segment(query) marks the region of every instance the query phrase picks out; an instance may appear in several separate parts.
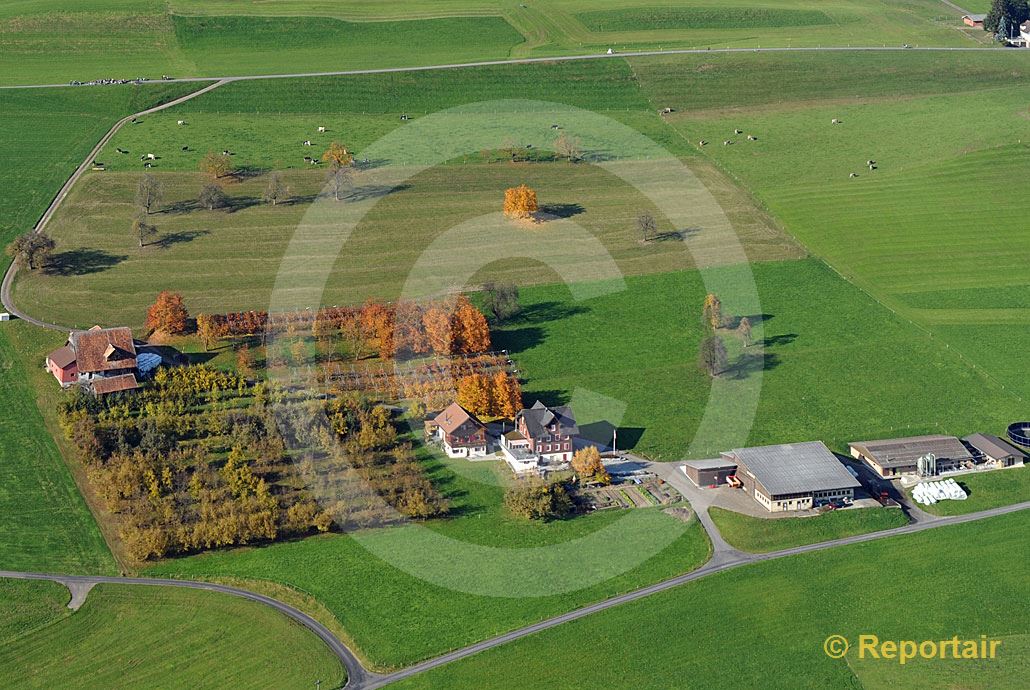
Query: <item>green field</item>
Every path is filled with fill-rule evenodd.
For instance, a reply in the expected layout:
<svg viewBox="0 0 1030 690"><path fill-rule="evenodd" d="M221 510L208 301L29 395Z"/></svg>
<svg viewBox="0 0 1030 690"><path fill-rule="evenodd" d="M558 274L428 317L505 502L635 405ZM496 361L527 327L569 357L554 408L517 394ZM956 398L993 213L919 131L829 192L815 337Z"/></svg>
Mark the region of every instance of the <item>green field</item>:
<svg viewBox="0 0 1030 690"><path fill-rule="evenodd" d="M96 525L80 496L36 405L36 383L26 379L30 369L35 372L43 361L35 356L26 360L17 345L18 335L27 335L30 327L6 322L0 330L0 387L7 412L0 421L0 511L5 517L5 528L0 535L0 566L10 569L109 573L115 565ZM0 168L0 242L4 243L31 228L66 178L102 135L121 116L191 91L191 85L163 85L102 91L36 90L29 92L0 91L0 120L4 121L5 135L0 141L0 158L18 163ZM8 257L0 257L0 266L6 269Z"/></svg>
<svg viewBox="0 0 1030 690"><path fill-rule="evenodd" d="M5 687L60 688L135 687L188 688L219 685L246 688L311 688L318 679L325 688L342 686L345 672L332 652L313 634L269 607L222 594L185 590L117 585L97 585L77 612L67 610L68 590L53 582L0 580L0 603L6 615L0 625L0 682Z"/></svg>
<svg viewBox="0 0 1030 690"><path fill-rule="evenodd" d="M1025 401L1030 389L1019 352L1030 331L1030 248L1025 241L1026 224L995 212L1006 203L1008 183L1025 175L1030 163L1030 118L1026 107L1028 64L1020 55L1011 63L1009 80L989 61L960 72L965 85L927 75L923 86L896 77L892 87L870 85L864 76L854 86L861 98L814 99L811 94L780 103L755 95L747 112L724 107L744 105L739 99L673 115L674 126L691 140L724 136L737 127L757 136L758 141L706 148L707 155L755 195L805 246L882 303L924 329ZM645 89L662 102L693 107L694 91L690 79L674 86L674 74L640 73ZM755 75L741 69L748 61L737 57L718 71L725 77L721 89L744 91ZM755 58L754 69L770 77L787 68L787 63ZM876 160L877 170L867 170L866 160ZM917 58L915 76L922 72Z"/></svg>
<svg viewBox="0 0 1030 690"><path fill-rule="evenodd" d="M749 552L770 552L801 545L833 540L849 536L898 527L907 523L907 519L900 509L883 509L871 508L839 510L813 517L791 518L757 518L715 507L708 511L724 539L737 549Z"/></svg>
<svg viewBox="0 0 1030 690"><path fill-rule="evenodd" d="M758 8L739 4L723 7L709 0L618 0L600 7L596 0L537 0L529 4L507 0L418 0L408 3L311 0L292 0L278 3L184 0L170 2L114 0L69 5L48 0L36 3L12 2L0 8L0 41L5 48L4 84L55 83L104 77L213 76L344 70L436 64L515 57L599 53L613 47L621 51L712 47L893 45L972 46L989 44L985 32L963 29L957 12L933 0L888 3L877 0L835 0L830 4L805 0L765 0Z"/></svg>
<svg viewBox="0 0 1030 690"><path fill-rule="evenodd" d="M462 688L507 687L514 676L523 688L596 688L629 679L638 688L734 688L755 686L793 688L1021 688L1029 670L1030 604L1023 593L1030 583L1022 565L1030 556L1027 540L1014 537L1030 526L1030 514L1024 513L758 564L717 575L553 629L436 669L398 684L398 688ZM838 633L855 642L860 634L875 634L882 640L979 639L981 633L1003 641L996 659L983 661L918 660L902 666L895 661L859 660L853 647L846 660L832 660L822 652L825 638ZM949 583L927 595L928 563L935 574L947 575ZM872 589L888 586L892 595L889 602L875 597ZM918 615L900 602L918 602Z"/></svg>
<svg viewBox="0 0 1030 690"><path fill-rule="evenodd" d="M929 506L919 505L922 510L937 515L954 515L980 511L991 508L1030 500L1030 470L1024 467L974 474L968 474L954 478L966 490L968 497L963 501L947 500ZM911 490L905 491L911 498Z"/></svg>
<svg viewBox="0 0 1030 690"><path fill-rule="evenodd" d="M820 439L836 450L845 450L847 442L861 436L877 438L906 433L950 432L964 435L976 429L1000 429L1024 409L1019 397L969 366L962 357L845 281L817 259L751 265L761 304L765 342L761 394L754 423L731 410L724 426L705 438L693 438L709 398L709 381L697 370L696 355L700 331L694 315L704 295L699 273L689 272L629 278L626 290L577 302L565 286L547 286L522 290L527 316L496 334L495 343L510 350L525 378L525 394L563 401L596 393L625 403L623 444L637 436L635 451L657 458L708 457L730 447ZM723 397L713 398L714 405L733 405L753 382L755 355L741 351L730 336L731 371L720 380ZM733 289L747 286L742 278L720 293L726 314L741 316ZM659 348L650 324L665 323ZM580 411L580 423L599 421ZM707 272L709 281L720 276L719 270Z"/></svg>
<svg viewBox="0 0 1030 690"><path fill-rule="evenodd" d="M313 538L255 549L241 549L167 561L150 569L148 573L192 577L228 577L270 581L287 585L319 599L339 622L363 659L377 667L398 667L608 596L694 569L707 559L710 546L698 522L687 524L656 510L606 511L570 520L539 524L513 519L504 511L498 464L427 459L434 482L450 498L453 518L427 523L428 530L416 525ZM568 582L573 589L562 592L555 589ZM652 549L661 551L643 560Z"/></svg>

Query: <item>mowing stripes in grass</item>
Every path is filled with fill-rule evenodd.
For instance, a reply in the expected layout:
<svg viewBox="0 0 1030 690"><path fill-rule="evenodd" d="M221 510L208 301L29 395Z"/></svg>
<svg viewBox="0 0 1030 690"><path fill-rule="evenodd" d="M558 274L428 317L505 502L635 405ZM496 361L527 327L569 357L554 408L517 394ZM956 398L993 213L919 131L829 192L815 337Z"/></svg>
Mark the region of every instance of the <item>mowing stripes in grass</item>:
<svg viewBox="0 0 1030 690"><path fill-rule="evenodd" d="M908 520L899 508L858 508L834 511L817 516L761 518L745 515L729 510L713 507L709 512L723 538L737 549L749 552L769 552L802 545L827 541L845 537L897 527L907 524Z"/></svg>
<svg viewBox="0 0 1030 690"><path fill-rule="evenodd" d="M813 26L834 23L831 18L820 10L781 9L754 7L653 7L583 12L575 15L590 31L601 32L674 29L723 29Z"/></svg>

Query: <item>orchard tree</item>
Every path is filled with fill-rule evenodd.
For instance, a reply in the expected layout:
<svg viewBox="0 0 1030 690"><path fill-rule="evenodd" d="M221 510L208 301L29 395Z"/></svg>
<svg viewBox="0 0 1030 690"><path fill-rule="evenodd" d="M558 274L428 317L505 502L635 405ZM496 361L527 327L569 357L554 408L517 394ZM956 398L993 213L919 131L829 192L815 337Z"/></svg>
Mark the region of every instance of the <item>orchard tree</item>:
<svg viewBox="0 0 1030 690"><path fill-rule="evenodd" d="M539 479L519 480L510 485L505 494L505 507L515 516L529 519L546 521L566 516L573 510L572 501L563 483L548 483Z"/></svg>
<svg viewBox="0 0 1030 690"><path fill-rule="evenodd" d="M484 316L468 299L465 295L459 295L454 310L453 329L458 345L457 352L464 354L482 353L490 350L491 344L489 327Z"/></svg>
<svg viewBox="0 0 1030 690"><path fill-rule="evenodd" d="M657 223L653 215L645 212L638 215L636 222L638 231L642 234L642 239L646 242L654 238L657 232Z"/></svg>
<svg viewBox="0 0 1030 690"><path fill-rule="evenodd" d="M213 343L223 336L223 330L221 326L212 316L202 313L196 316L197 333L204 342L206 350L210 350Z"/></svg>
<svg viewBox="0 0 1030 690"><path fill-rule="evenodd" d="M554 143L554 150L558 155L567 159L569 163L579 160L582 155L580 143L577 138L569 136L563 131Z"/></svg>
<svg viewBox="0 0 1030 690"><path fill-rule="evenodd" d="M209 210L214 210L218 208L222 208L228 205L228 197L222 188L218 184L208 183L202 188L198 196L198 202L205 208Z"/></svg>
<svg viewBox="0 0 1030 690"><path fill-rule="evenodd" d="M700 346L699 361L699 367L710 376L715 377L725 371L728 365L728 356L724 343L718 335L712 334L703 339Z"/></svg>
<svg viewBox="0 0 1030 690"><path fill-rule="evenodd" d="M334 167L348 167L352 166L354 159L353 154L343 145L334 140L323 154L322 160Z"/></svg>
<svg viewBox="0 0 1030 690"><path fill-rule="evenodd" d="M503 323L520 312L521 308L519 301L519 291L516 283L499 283L489 282L483 285L484 305L496 323Z"/></svg>
<svg viewBox="0 0 1030 690"><path fill-rule="evenodd" d="M131 229L133 236L137 238L140 248L144 248L147 239L156 236L157 232L157 228L146 221L146 215L142 213L133 221Z"/></svg>
<svg viewBox="0 0 1030 690"><path fill-rule="evenodd" d="M439 302L431 305L423 312L422 321L429 347L434 353L444 355L452 354L455 350L454 335L452 331L452 311L445 302Z"/></svg>
<svg viewBox="0 0 1030 690"><path fill-rule="evenodd" d="M170 335L178 335L186 332L189 316L184 304L181 294L163 290L158 296L155 302L148 310L146 320L146 325L152 332Z"/></svg>
<svg viewBox="0 0 1030 690"><path fill-rule="evenodd" d="M506 189L505 194L503 210L505 216L516 219L530 218L533 214L539 210L536 192L524 184L522 184L517 187Z"/></svg>
<svg viewBox="0 0 1030 690"><path fill-rule="evenodd" d="M493 376L491 399L492 415L512 419L522 407L522 396L520 383L516 377L504 371L499 371Z"/></svg>
<svg viewBox="0 0 1030 690"><path fill-rule="evenodd" d="M749 347L752 343L752 329L750 321L747 317L742 317L738 325L737 330L738 335L740 338L744 347Z"/></svg>
<svg viewBox="0 0 1030 690"><path fill-rule="evenodd" d="M263 193L263 200L268 203L274 206L279 202L285 200L289 195L289 189L285 184L280 173L276 171L270 174L268 182Z"/></svg>
<svg viewBox="0 0 1030 690"><path fill-rule="evenodd" d="M6 247L6 253L20 265L27 266L29 270L35 270L45 266L56 245L53 239L44 233L31 231L18 237Z"/></svg>
<svg viewBox="0 0 1030 690"><path fill-rule="evenodd" d="M610 476L602 461L599 450L594 446L587 446L574 453L571 463L572 468L582 480L607 485L611 480Z"/></svg>
<svg viewBox="0 0 1030 690"><path fill-rule="evenodd" d="M461 378L458 383L456 398L459 405L476 415L489 415L491 411L491 381L483 374L475 373Z"/></svg>
<svg viewBox="0 0 1030 690"><path fill-rule="evenodd" d="M234 171L234 166L229 155L224 153L218 154L210 150L199 163L199 169L214 180L217 180L231 175Z"/></svg>
<svg viewBox="0 0 1030 690"><path fill-rule="evenodd" d="M144 174L140 179L137 186L135 201L142 214L149 215L161 202L163 198L163 189L159 180L154 176L150 174Z"/></svg>
<svg viewBox="0 0 1030 690"><path fill-rule="evenodd" d="M715 293L708 293L703 303L702 310L702 324L707 328L713 331L723 326L723 317L721 301Z"/></svg>

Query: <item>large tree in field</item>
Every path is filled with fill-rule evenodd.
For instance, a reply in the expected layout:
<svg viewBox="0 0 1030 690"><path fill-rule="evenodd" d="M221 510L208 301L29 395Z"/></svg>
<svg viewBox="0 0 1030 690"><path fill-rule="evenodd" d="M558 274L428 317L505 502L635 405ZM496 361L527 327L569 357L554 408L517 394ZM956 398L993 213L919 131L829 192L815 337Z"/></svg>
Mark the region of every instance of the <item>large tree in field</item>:
<svg viewBox="0 0 1030 690"><path fill-rule="evenodd" d="M548 520L563 517L572 511L574 505L563 483L548 483L538 479L528 480L520 480L510 485L505 494L505 506L513 515L527 519Z"/></svg>
<svg viewBox="0 0 1030 690"><path fill-rule="evenodd" d="M147 222L145 214L141 213L133 222L131 228L132 235L138 240L139 246L141 248L145 247L147 239L156 236L157 232L157 228Z"/></svg>
<svg viewBox="0 0 1030 690"><path fill-rule="evenodd" d="M744 347L749 347L752 342L752 329L750 321L747 317L742 317L737 328L737 333L741 340Z"/></svg>
<svg viewBox="0 0 1030 690"><path fill-rule="evenodd" d="M159 180L154 176L150 174L144 174L140 179L138 183L135 199L136 204L144 215L149 215L160 204L163 197L163 189Z"/></svg>
<svg viewBox="0 0 1030 690"><path fill-rule="evenodd" d="M218 154L210 150L199 163L199 169L215 180L229 176L234 172L234 166L230 157L228 154Z"/></svg>
<svg viewBox="0 0 1030 690"><path fill-rule="evenodd" d="M263 200L273 206L289 197L289 189L285 184L280 173L276 171L271 173L267 184L263 193Z"/></svg>
<svg viewBox="0 0 1030 690"><path fill-rule="evenodd" d="M600 453L595 446L587 446L575 452L571 462L572 468L582 480L604 484L609 484L611 480L601 458Z"/></svg>
<svg viewBox="0 0 1030 690"><path fill-rule="evenodd" d="M456 352L464 354L480 353L489 351L491 344L489 327L483 314L464 295L460 295L456 302L453 320L453 331L458 345Z"/></svg>
<svg viewBox="0 0 1030 690"><path fill-rule="evenodd" d="M156 333L171 335L181 334L186 331L189 317L181 295L170 291L162 291L158 296L154 304L148 309L146 321L147 328Z"/></svg>
<svg viewBox="0 0 1030 690"><path fill-rule="evenodd" d="M361 309L360 318L361 329L367 342L374 343L378 351L379 357L384 360L392 358L395 352L394 332L395 328L395 312L389 306L375 300L368 300Z"/></svg>
<svg viewBox="0 0 1030 690"><path fill-rule="evenodd" d="M554 143L554 150L558 155L567 159L570 163L580 159L582 154L580 143L578 139L570 136L562 132Z"/></svg>
<svg viewBox="0 0 1030 690"><path fill-rule="evenodd" d="M496 323L503 323L520 312L522 307L519 302L519 291L516 283L499 283L489 282L483 285L484 306L493 317Z"/></svg>
<svg viewBox="0 0 1030 690"><path fill-rule="evenodd" d="M464 377L458 381L456 399L459 405L476 415L489 415L492 409L491 392L491 381L485 375L476 373Z"/></svg>
<svg viewBox="0 0 1030 690"><path fill-rule="evenodd" d="M218 184L210 183L203 186L198 196L198 201L205 209L212 210L225 207L228 203L228 196Z"/></svg>
<svg viewBox="0 0 1030 690"><path fill-rule="evenodd" d="M699 359L699 365L702 370L706 372L709 376L714 377L725 371L728 365L728 357L725 345L722 340L718 335L712 334L703 339L700 346Z"/></svg>
<svg viewBox="0 0 1030 690"><path fill-rule="evenodd" d="M56 246L54 240L42 232L28 232L18 237L7 246L6 252L17 264L26 266L30 270L35 270L46 265L50 255Z"/></svg>
<svg viewBox="0 0 1030 690"><path fill-rule="evenodd" d="M530 217L539 210L536 191L523 184L516 187L506 189L503 208L504 215L510 218L521 219Z"/></svg>
<svg viewBox="0 0 1030 690"><path fill-rule="evenodd" d="M322 159L329 164L327 178L336 201L340 201L343 188L349 184L352 178L352 167L354 159L353 154L343 145L334 140L323 154Z"/></svg>

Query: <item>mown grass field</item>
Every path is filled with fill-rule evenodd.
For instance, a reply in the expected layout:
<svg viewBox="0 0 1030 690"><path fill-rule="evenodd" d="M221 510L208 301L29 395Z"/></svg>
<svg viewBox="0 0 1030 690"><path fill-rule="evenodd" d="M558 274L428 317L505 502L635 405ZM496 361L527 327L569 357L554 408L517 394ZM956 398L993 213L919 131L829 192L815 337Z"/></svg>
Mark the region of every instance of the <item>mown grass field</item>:
<svg viewBox="0 0 1030 690"><path fill-rule="evenodd" d="M922 327L1025 400L1030 390L1019 351L1030 332L1030 276L1025 269L1029 259L1026 222L997 210L1005 206L1011 180L1023 178L1030 167L1030 113L1025 106L1030 63L1021 54L1008 62L1007 73L991 60L968 64L949 78L937 79L929 63L909 74L873 84L871 69L854 84L855 96L843 99L845 86L821 95L795 93L791 86L780 100L759 95L728 99L722 104L696 103L694 86L689 78L676 85L671 74L637 72L654 98L685 108L670 119L689 140L734 138L735 145L706 147L705 153L756 196L805 246L893 310ZM725 91L746 92L753 79L785 74L787 62L755 58L751 72L741 69L749 60L737 57L733 61L712 60ZM753 143L731 133L736 127L759 137ZM866 161L876 160L877 170L868 170ZM909 81L922 74L923 85Z"/></svg>
<svg viewBox="0 0 1030 690"><path fill-rule="evenodd" d="M756 518L720 508L712 508L708 511L724 539L733 546L743 551L761 553L893 528L906 524L907 520L900 509L870 508L839 510L812 517L786 518Z"/></svg>
<svg viewBox="0 0 1030 690"><path fill-rule="evenodd" d="M37 355L25 359L16 336L28 334L29 326L6 322L0 330L0 387L7 414L0 418L0 511L5 517L5 528L0 535L0 566L9 569L111 573L115 564L95 523L80 496L37 407L37 381L28 377L42 365ZM4 244L32 227L62 183L100 137L121 116L190 91L191 85L163 85L85 93L65 90L0 91L0 114L6 135L0 140L0 157L12 163L0 169L0 241ZM9 258L0 257L0 267L6 268Z"/></svg>
<svg viewBox="0 0 1030 690"><path fill-rule="evenodd" d="M4 687L59 687L63 688L138 687L190 688L225 684L243 688L311 688L319 679L325 688L341 687L346 674L333 653L309 631L268 607L221 594L184 590L104 584L93 588L82 608L75 612L67 610L68 590L58 583L0 580L0 605L6 613L0 627L0 680Z"/></svg>
<svg viewBox="0 0 1030 690"><path fill-rule="evenodd" d="M918 505L922 510L937 515L955 515L979 511L991 508L1030 500L1030 470L1024 467L959 476L954 479L966 490L968 497L963 501L943 501L930 506ZM905 491L911 498L911 490Z"/></svg>
<svg viewBox="0 0 1030 690"><path fill-rule="evenodd" d="M1025 408L1019 397L968 365L962 357L842 279L819 260L752 264L764 319L754 314L741 314L732 289L742 289L748 284L745 276L720 293L725 313L761 322L765 345L761 354L745 351L727 334L731 369L720 378L719 395L710 395L710 385L695 363L700 331L696 315L705 292L697 271L628 278L626 290L577 301L563 285L523 289L526 317L495 334L494 343L510 350L525 377L525 396L561 401L598 394L625 404L623 444L636 440L635 451L657 458L708 457L730 447L818 439L843 452L856 434L878 438L911 433L969 433L977 429L1001 430ZM703 440L694 436L707 405L730 406L725 424ZM762 357L761 394L753 423L735 409L754 382L758 357ZM653 333L653 323L663 323L660 342ZM580 423L600 421L581 412ZM713 280L724 269L710 271Z"/></svg>
<svg viewBox="0 0 1030 690"><path fill-rule="evenodd" d="M210 578L228 577L270 581L292 587L316 598L332 613L364 660L376 667L399 667L611 595L695 569L709 557L709 543L696 519L688 524L657 510L608 511L542 524L513 519L501 505L505 472L496 462L473 463L425 458L434 481L451 501L452 518L416 525L365 531L351 535L329 535L253 549L240 549L166 561L147 570L149 574Z"/></svg>
<svg viewBox="0 0 1030 690"><path fill-rule="evenodd" d="M10 3L0 10L0 35L7 57L4 84L53 83L102 77L213 76L321 71L438 64L515 57L601 52L612 46L620 51L677 48L849 45L895 45L972 46L988 44L985 32L963 29L957 12L932 0L911 0L900 5L872 0L836 0L829 4L806 0L767 0L758 8L741 3L725 6L706 0L620 0L616 3L599 3L595 0L541 0L531 3L491 0L418 1L402 3L308 0L272 3L182 0L172 2L112 0L73 6L48 0L40 3Z"/></svg>
<svg viewBox="0 0 1030 690"><path fill-rule="evenodd" d="M456 662L397 684L403 688L460 688L507 687L514 676L523 688L595 688L627 677L639 688L738 688L744 686L807 688L961 687L982 689L1023 687L1027 671L1030 607L1026 597L1015 595L1030 585L1023 565L1030 556L1027 540L1018 537L1030 526L1030 513L1023 513L758 564L711 576L635 603L613 609ZM823 653L823 643L830 634L842 634L855 645L860 634L875 634L882 640L978 639L983 634L1003 641L996 659L983 661L918 660L902 666L895 661L858 660L854 646L846 659L832 660ZM949 581L926 596L927 564ZM889 582L894 606L870 596L870 588ZM899 602L918 602L918 615ZM732 663L716 661L730 656Z"/></svg>

